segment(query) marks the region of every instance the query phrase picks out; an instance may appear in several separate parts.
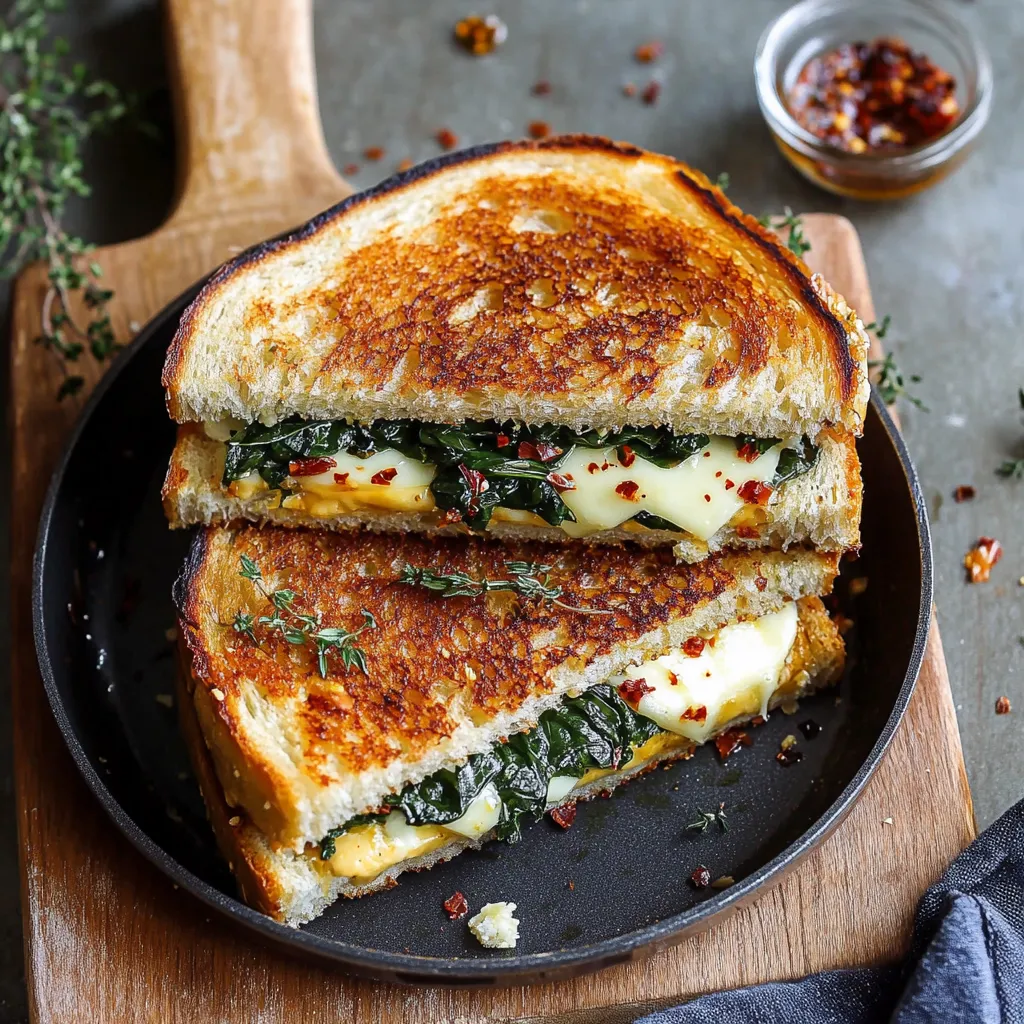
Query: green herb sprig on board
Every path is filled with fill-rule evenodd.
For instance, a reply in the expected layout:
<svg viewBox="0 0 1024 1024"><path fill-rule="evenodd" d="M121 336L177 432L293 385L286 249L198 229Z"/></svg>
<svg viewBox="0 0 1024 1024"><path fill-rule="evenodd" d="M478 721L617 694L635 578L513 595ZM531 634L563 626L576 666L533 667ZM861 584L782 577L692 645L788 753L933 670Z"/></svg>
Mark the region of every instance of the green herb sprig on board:
<svg viewBox="0 0 1024 1024"><path fill-rule="evenodd" d="M564 588L550 584L550 565L520 561L506 561L505 566L509 576L505 579L474 578L463 572L443 574L425 568L408 565L403 566L397 582L429 590L444 598L480 596L488 592L513 592L529 599L549 602L564 609L584 614L599 615L612 615L612 610L583 608L568 604L560 600Z"/></svg>
<svg viewBox="0 0 1024 1024"><path fill-rule="evenodd" d="M920 382L922 378L916 374L912 374L905 378L903 372L896 363L892 352L888 352L882 360L870 360L868 364L869 370L877 370L876 385L880 395L887 406L892 405L900 398L904 398L923 411L930 411L920 398L910 393L907 387L907 381L915 384Z"/></svg>
<svg viewBox="0 0 1024 1024"><path fill-rule="evenodd" d="M1024 479L1024 457L1005 461L996 469L997 474L1005 478ZM1018 390L1018 397L1021 409L1024 410L1024 387Z"/></svg>
<svg viewBox="0 0 1024 1024"><path fill-rule="evenodd" d="M247 637L256 647L261 647L257 629L280 635L287 643L300 646L309 643L315 645L320 676L327 678L329 669L328 653L337 652L345 672L355 669L368 675L365 653L354 642L363 632L378 627L374 616L366 610L362 611L363 625L352 631L322 626L319 614L305 614L296 609L297 594L291 589L279 589L271 592L266 589L260 568L249 556L242 555L240 559L240 575L253 583L260 594L273 606L273 614L258 616L240 611L236 613L232 626L235 631Z"/></svg>
<svg viewBox="0 0 1024 1024"><path fill-rule="evenodd" d="M788 230L786 244L789 249L799 257L803 257L812 248L803 233L803 227L802 218L794 214L791 208L786 205L782 216L774 219L771 213L762 214L758 219L763 226L776 231Z"/></svg>
<svg viewBox="0 0 1024 1024"><path fill-rule="evenodd" d="M705 833L710 825L717 823L721 832L726 832L729 828L724 809L725 803L721 803L716 811L704 811L698 810L696 818L686 826L686 831Z"/></svg>
<svg viewBox="0 0 1024 1024"><path fill-rule="evenodd" d="M53 354L64 376L56 397L60 399L79 392L85 380L71 369L86 351L100 364L119 349L107 309L114 293L100 284L102 269L90 256L94 247L64 230L61 221L70 198L88 196L90 189L83 177L82 148L90 136L125 116L130 102L109 82L91 77L82 63L70 63L67 40L51 37L47 16L65 9L63 0L17 0L0 19L0 275L11 276L32 260L46 263L49 285L41 309L42 334L35 340Z"/></svg>

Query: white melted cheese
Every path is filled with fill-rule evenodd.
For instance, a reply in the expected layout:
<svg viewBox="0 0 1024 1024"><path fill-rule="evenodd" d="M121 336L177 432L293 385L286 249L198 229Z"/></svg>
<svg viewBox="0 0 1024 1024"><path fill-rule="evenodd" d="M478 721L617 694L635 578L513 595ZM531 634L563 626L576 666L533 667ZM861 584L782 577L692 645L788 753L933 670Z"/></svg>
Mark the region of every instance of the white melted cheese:
<svg viewBox="0 0 1024 1024"><path fill-rule="evenodd" d="M454 821L444 824L444 828L472 839L476 838L488 832L498 824L502 809L502 802L494 783L488 783L474 799L462 816Z"/></svg>
<svg viewBox="0 0 1024 1024"><path fill-rule="evenodd" d="M642 679L654 691L644 693L636 707L638 713L654 721L664 729L701 744L722 729L735 714L728 710L729 703L742 694L755 691L761 715L767 715L769 700L777 687L781 673L796 636L798 615L795 603L789 602L779 611L748 622L735 623L705 637L704 649L694 658L681 649L628 670L623 678Z"/></svg>
<svg viewBox="0 0 1024 1024"><path fill-rule="evenodd" d="M292 478L304 489L311 490L319 487L350 489L365 487L399 488L428 486L435 476L435 467L405 456L396 450L384 449L363 458L344 452L338 452L329 457L336 463L333 467L319 474ZM390 479L386 482L373 483L372 478L384 472ZM395 470L395 476L386 471Z"/></svg>
<svg viewBox="0 0 1024 1024"><path fill-rule="evenodd" d="M564 521L561 528L571 536L577 537L617 527L642 511L664 518L701 540L708 540L745 505L738 493L743 484L751 480L767 483L773 478L783 446L779 444L751 462L739 457L733 438L714 437L704 449L672 468L661 468L636 455L629 467L622 465L614 448L598 449L576 447L557 465L557 472L571 479L575 489L560 491L560 497L576 516L576 522Z"/></svg>

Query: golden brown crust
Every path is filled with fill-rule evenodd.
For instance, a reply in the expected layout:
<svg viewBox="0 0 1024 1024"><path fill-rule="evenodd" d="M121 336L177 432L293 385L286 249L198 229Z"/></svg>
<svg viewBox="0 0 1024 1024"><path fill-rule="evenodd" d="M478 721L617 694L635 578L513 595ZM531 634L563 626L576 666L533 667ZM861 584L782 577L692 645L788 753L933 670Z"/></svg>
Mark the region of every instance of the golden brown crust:
<svg viewBox="0 0 1024 1024"><path fill-rule="evenodd" d="M555 171L519 177L485 176L471 182L425 231L407 233L388 223L324 273L319 285L252 298L233 333L262 341L258 358L236 360L238 386L253 394L266 374L286 379L304 342L296 323L317 339L317 362L300 364L304 389L377 388L393 403L426 392L462 400L504 392L527 393L538 400L579 403L599 394L625 411L677 393L682 365L709 389L752 381L769 362L792 366L791 350L820 351L811 364L844 411L863 400L864 338L852 319L837 311L829 290L812 280L808 268L768 230L734 206L705 176L675 161L598 137L564 136L540 141L507 142L464 151L416 168L337 205L288 237L258 246L222 267L183 316L162 374L172 417L185 420L188 403L180 400L186 356L207 309L239 274L305 242L460 165L516 153L573 152L584 162L598 152L621 163L622 181L574 189L572 177ZM641 206L629 200L628 168L640 161L664 169L666 194ZM510 211L539 211L548 228L510 232ZM707 331L717 329L729 344L707 344ZM859 414L851 413L845 425L859 430Z"/></svg>
<svg viewBox="0 0 1024 1024"><path fill-rule="evenodd" d="M349 773L387 765L400 752L415 760L452 733L455 721L490 719L552 689L559 670L592 662L705 605L735 583L734 568L771 565L787 557L776 553L712 556L696 567L676 564L670 551L511 543L411 535L331 534L247 527L236 531L209 529L199 534L174 592L184 637L192 654L194 674L202 685L195 704L211 749L229 751L219 774L230 782L232 757L261 777L241 778L233 802L252 803L258 794L276 791L276 775L252 745L246 726L246 696L257 690L262 714L287 711L289 740L308 777L328 782L327 764ZM372 609L379 625L360 639L370 673L344 672L332 655L328 679L320 678L309 645L295 646L262 631L259 649L230 627L237 611L266 615L270 606L237 570L243 553L253 559L265 575L267 590L290 586L300 593L298 609L322 612L324 626L354 628L361 623L361 608ZM448 599L395 582L404 564L492 578L506 576L506 559L547 562L567 604L614 613L593 616L515 599L507 594ZM836 555L817 556L828 575L835 572Z"/></svg>

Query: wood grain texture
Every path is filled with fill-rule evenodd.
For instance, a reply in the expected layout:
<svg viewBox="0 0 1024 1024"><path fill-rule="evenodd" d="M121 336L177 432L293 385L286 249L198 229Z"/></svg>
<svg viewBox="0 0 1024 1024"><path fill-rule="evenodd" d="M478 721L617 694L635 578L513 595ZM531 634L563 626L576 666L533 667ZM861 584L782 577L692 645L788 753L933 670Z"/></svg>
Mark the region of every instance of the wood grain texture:
<svg viewBox="0 0 1024 1024"><path fill-rule="evenodd" d="M795 873L725 922L671 950L573 982L502 990L400 989L346 978L330 969L298 962L264 947L175 888L123 841L78 777L49 712L35 662L30 616L31 556L43 492L77 407L52 401L60 374L34 342L45 278L33 267L16 284L13 312L12 377L13 461L12 616L15 771L29 996L33 1020L48 1022L356 1021L360 1024L416 1024L447 1020L596 1019L596 1008L624 1007L599 1019L631 1019L636 1010L622 1004L664 1004L706 991L896 957L906 947L915 901L974 834L970 799L941 647L934 625L919 686L886 758L848 819ZM122 338L210 268L240 248L299 222L347 192L326 155L316 116L308 0L279 0L254 6L243 0L171 0L167 8L187 157L178 204L168 224L147 238L100 250L97 256L118 296L113 313ZM873 314L860 247L852 226L840 217L808 216L812 263L869 319Z"/></svg>

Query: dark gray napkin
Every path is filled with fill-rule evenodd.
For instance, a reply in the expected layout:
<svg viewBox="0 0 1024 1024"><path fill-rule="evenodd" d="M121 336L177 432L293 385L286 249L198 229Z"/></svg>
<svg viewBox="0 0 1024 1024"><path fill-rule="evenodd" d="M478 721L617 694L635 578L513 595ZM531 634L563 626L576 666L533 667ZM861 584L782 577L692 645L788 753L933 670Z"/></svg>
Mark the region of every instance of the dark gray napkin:
<svg viewBox="0 0 1024 1024"><path fill-rule="evenodd" d="M1024 1024L1024 799L993 824L953 862L942 879L926 891L917 909L912 950L904 965L824 972L799 981L774 983L704 996L687 1004L645 1016L636 1024L873 1024L887 1021L905 1024Z"/></svg>

